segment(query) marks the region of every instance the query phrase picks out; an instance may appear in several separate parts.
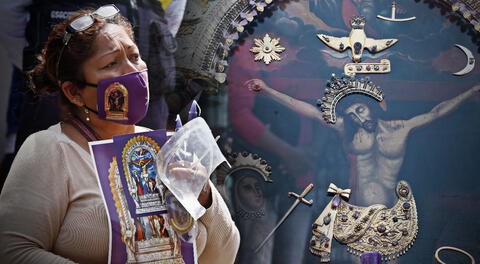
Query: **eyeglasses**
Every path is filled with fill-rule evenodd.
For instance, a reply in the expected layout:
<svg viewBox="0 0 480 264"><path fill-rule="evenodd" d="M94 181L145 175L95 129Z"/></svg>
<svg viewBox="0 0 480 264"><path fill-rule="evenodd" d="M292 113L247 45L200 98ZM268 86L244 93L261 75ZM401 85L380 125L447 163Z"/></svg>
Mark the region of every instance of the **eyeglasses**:
<svg viewBox="0 0 480 264"><path fill-rule="evenodd" d="M60 85L59 71L59 67L63 52L69 41L74 33L80 32L85 30L89 28L93 25L95 21L93 15L98 16L105 19L110 18L114 16L119 13L119 9L113 4L108 4L110 5L105 5L100 7L92 13L81 16L72 21L67 27L63 39L63 44L56 66L56 75Z"/></svg>

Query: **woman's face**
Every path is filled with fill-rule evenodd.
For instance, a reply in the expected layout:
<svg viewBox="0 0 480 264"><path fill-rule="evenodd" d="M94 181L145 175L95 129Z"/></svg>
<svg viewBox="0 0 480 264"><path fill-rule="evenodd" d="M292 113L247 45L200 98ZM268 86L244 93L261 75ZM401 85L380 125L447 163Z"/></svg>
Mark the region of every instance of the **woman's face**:
<svg viewBox="0 0 480 264"><path fill-rule="evenodd" d="M120 76L128 73L140 71L147 68L146 63L142 60L137 46L127 33L123 27L115 24L107 24L99 33L93 44L94 54L83 64L82 68L86 82L96 84L101 80ZM97 89L94 87L86 86L84 90L79 91L85 104L92 109L96 109L97 101Z"/></svg>

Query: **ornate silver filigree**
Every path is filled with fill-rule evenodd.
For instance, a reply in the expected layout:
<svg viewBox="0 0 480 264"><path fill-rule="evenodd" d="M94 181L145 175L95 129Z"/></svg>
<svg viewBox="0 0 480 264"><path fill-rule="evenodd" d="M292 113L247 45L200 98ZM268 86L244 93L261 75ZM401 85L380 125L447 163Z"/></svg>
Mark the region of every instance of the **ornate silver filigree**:
<svg viewBox="0 0 480 264"><path fill-rule="evenodd" d="M178 70L184 74L187 79L205 79L212 82L224 82L226 78L227 60L231 48L239 38L239 33L242 33L247 25L272 2L272 0L257 1L239 0L218 0L214 1L194 0L188 0L184 19L177 35L178 47L176 55ZM443 0L443 3L447 4L451 7L453 11L460 13L466 20L474 26L475 30L480 31L480 2L476 0Z"/></svg>
<svg viewBox="0 0 480 264"><path fill-rule="evenodd" d="M350 193L350 190L343 190L331 184L328 191L336 195L316 220L312 228L313 235L310 241L310 251L314 254L320 256L322 262L326 262L330 261L331 244L332 236L339 242L348 246L348 252L357 255L367 252L380 252L384 261L392 260L401 256L411 247L414 242L418 232L418 219L415 200L411 189L407 182L401 181L397 183L396 192L398 200L392 208L388 208L384 205L377 204L367 207L362 207L349 204L345 200Z"/></svg>
<svg viewBox="0 0 480 264"><path fill-rule="evenodd" d="M187 3L184 20L177 35L177 40L179 44L176 54L177 64L178 70L184 74L186 79L203 79L213 82L223 83L226 79L226 69L228 65L226 61L231 48L239 38L239 34L243 32L246 25L254 20L260 13L264 12L272 0L224 0L210 1L192 0Z"/></svg>
<svg viewBox="0 0 480 264"><path fill-rule="evenodd" d="M228 155L228 160L231 166L230 167L225 163L220 166L217 172L217 185L223 185L227 176L237 171L246 169L256 171L261 175L265 182L273 182L270 177L272 169L267 163L267 161L262 159L258 154L254 154L246 152L240 153L233 153Z"/></svg>
<svg viewBox="0 0 480 264"><path fill-rule="evenodd" d="M468 21L473 25L476 31L480 31L480 2L477 0L443 0L446 2L450 4L451 4L452 10L459 13Z"/></svg>
<svg viewBox="0 0 480 264"><path fill-rule="evenodd" d="M325 121L332 124L336 123L336 107L339 101L344 97L354 93L367 95L378 101L383 101L384 97L383 93L380 89L380 87L373 84L368 77L357 79L358 78L344 76L340 77L336 77L334 73L329 81L327 82L323 99L317 100L317 104L322 112Z"/></svg>

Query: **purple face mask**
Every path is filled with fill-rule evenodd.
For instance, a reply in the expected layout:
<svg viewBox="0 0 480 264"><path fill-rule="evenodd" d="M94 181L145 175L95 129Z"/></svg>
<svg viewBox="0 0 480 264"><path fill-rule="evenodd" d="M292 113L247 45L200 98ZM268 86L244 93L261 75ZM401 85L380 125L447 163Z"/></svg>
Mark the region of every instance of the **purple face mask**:
<svg viewBox="0 0 480 264"><path fill-rule="evenodd" d="M147 69L139 72L135 72L112 78L99 81L97 87L97 106L98 112L88 109L97 113L98 117L101 119L119 123L132 125L137 123L143 119L147 113L149 100L149 90Z"/></svg>

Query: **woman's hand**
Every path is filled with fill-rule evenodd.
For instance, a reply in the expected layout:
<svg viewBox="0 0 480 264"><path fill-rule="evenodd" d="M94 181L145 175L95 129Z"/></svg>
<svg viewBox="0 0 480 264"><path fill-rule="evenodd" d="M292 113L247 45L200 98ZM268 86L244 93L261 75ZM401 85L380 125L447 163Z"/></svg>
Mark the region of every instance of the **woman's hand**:
<svg viewBox="0 0 480 264"><path fill-rule="evenodd" d="M201 193L199 195L198 200L201 205L205 208L207 209L211 206L212 202L212 198L211 189L209 183L209 181L207 181L202 189Z"/></svg>
<svg viewBox="0 0 480 264"><path fill-rule="evenodd" d="M198 197L199 203L205 208L209 208L212 202L211 190L208 179L210 177L207 174L206 168L199 162L195 162L193 163L185 161L178 161L180 162L175 162L168 164L167 171L176 178L182 179L186 179L192 175L196 175L196 177L206 178L207 180L202 189Z"/></svg>

